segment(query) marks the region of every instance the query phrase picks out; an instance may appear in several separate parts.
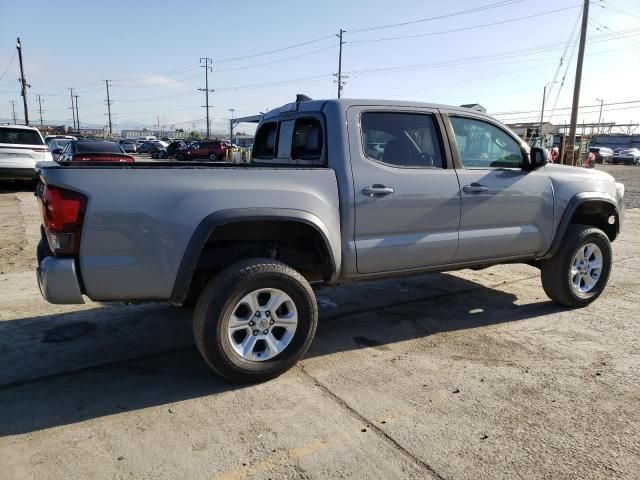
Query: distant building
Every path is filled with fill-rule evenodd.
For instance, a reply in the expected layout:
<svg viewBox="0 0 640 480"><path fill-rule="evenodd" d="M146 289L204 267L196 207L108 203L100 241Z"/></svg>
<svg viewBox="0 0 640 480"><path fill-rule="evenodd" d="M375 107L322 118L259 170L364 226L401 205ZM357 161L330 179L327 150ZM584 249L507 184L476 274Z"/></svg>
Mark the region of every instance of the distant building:
<svg viewBox="0 0 640 480"><path fill-rule="evenodd" d="M466 104L460 105L460 107L465 108L466 108L477 111L481 113L486 113L486 108L479 104L475 103L471 104Z"/></svg>
<svg viewBox="0 0 640 480"><path fill-rule="evenodd" d="M514 131L517 135L526 140L530 138L535 136L539 136L540 122L526 122L522 123L507 124L507 127ZM559 128L555 125L549 122L544 122L542 126L543 134L555 134L559 132Z"/></svg>

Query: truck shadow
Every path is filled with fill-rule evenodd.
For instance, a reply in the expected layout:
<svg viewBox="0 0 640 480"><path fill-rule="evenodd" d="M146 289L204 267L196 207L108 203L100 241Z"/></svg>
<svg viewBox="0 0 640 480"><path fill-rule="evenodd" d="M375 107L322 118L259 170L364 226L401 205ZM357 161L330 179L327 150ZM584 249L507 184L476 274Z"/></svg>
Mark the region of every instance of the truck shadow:
<svg viewBox="0 0 640 480"><path fill-rule="evenodd" d="M0 322L0 338L8 338L0 347L0 362L10 371L13 364L20 375L15 378L5 376L0 389L0 436L15 435L145 408L166 405L170 412L171 403L252 387L230 384L211 372L193 345L188 311L164 305L146 305L143 309L109 305L98 308L102 315L89 315L93 310ZM318 292L321 318L315 340L304 361L338 352L367 348L386 350L397 342L427 337L439 332L473 328L537 317L560 311L560 307L546 301L525 305L515 304L515 295L448 274L429 274L402 279L377 281L324 289ZM116 331L120 325L133 322L137 327L120 336ZM43 371L42 364L54 363ZM149 344L158 346L158 350L149 349ZM128 347L122 350L123 341Z"/></svg>

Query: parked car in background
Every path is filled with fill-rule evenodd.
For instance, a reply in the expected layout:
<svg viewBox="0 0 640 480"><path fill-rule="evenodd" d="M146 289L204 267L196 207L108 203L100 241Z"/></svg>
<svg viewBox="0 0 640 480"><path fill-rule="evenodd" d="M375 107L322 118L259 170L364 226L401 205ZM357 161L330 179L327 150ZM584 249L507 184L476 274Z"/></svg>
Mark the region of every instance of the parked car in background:
<svg viewBox="0 0 640 480"><path fill-rule="evenodd" d="M187 144L183 141L181 140L177 140L170 143L166 150L168 155L168 156L173 158L180 150L184 150L187 148Z"/></svg>
<svg viewBox="0 0 640 480"><path fill-rule="evenodd" d="M48 147L50 152L58 151L62 151L67 144L74 140L73 138L65 138L55 137L50 139L47 143L47 147ZM57 155L52 153L52 156L55 161L57 159Z"/></svg>
<svg viewBox="0 0 640 480"><path fill-rule="evenodd" d="M23 179L28 180L37 178L35 167L37 162L45 160L52 160L52 156L43 139L39 131L35 128L26 126L12 125L0 125L0 179L18 180Z"/></svg>
<svg viewBox="0 0 640 480"><path fill-rule="evenodd" d="M634 147L630 148L621 149L618 153L614 153L612 159L612 163L615 164L636 165L640 165L640 149Z"/></svg>
<svg viewBox="0 0 640 480"><path fill-rule="evenodd" d="M151 158L156 159L165 159L169 157L168 153L166 148L155 148L151 154Z"/></svg>
<svg viewBox="0 0 640 480"><path fill-rule="evenodd" d="M62 139L75 140L79 139L75 136L67 135L48 135L44 137L45 144L47 144L53 139Z"/></svg>
<svg viewBox="0 0 640 480"><path fill-rule="evenodd" d="M125 153L137 153L138 151L138 145L136 141L131 139L123 139L118 142L118 143Z"/></svg>
<svg viewBox="0 0 640 480"><path fill-rule="evenodd" d="M602 164L611 163L612 158L614 153L612 149L607 147L599 147L595 146L590 148L590 152L594 153L595 157L595 162Z"/></svg>
<svg viewBox="0 0 640 480"><path fill-rule="evenodd" d="M134 158L126 154L122 148L114 142L104 141L71 141L66 146L59 154L57 161L62 164L72 162L106 162L129 163L134 162Z"/></svg>
<svg viewBox="0 0 640 480"><path fill-rule="evenodd" d="M215 161L220 161L224 159L226 155L227 147L223 142L219 140L213 141L204 141L200 142L196 145L185 150L179 151L176 155L176 159L180 161L184 161L204 159Z"/></svg>
<svg viewBox="0 0 640 480"><path fill-rule="evenodd" d="M138 147L138 153L153 153L156 149L165 148L168 146L165 142L154 140L152 141L147 141Z"/></svg>

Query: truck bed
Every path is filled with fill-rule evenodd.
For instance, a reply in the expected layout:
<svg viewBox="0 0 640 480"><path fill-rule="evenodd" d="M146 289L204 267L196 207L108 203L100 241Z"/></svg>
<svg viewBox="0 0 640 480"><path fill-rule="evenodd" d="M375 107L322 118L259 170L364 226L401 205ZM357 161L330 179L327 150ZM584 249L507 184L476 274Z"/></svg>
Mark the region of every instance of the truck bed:
<svg viewBox="0 0 640 480"><path fill-rule="evenodd" d="M238 212L261 209L293 210L311 215L325 224L328 240L335 252L340 252L340 228L338 187L334 170L326 168L294 168L202 163L179 164L166 162L109 165L60 165L54 162L38 163L39 176L43 183L80 192L88 198L82 233L79 258L75 261L83 293L95 300L170 300L180 265L190 241L199 225L212 214L228 211Z"/></svg>

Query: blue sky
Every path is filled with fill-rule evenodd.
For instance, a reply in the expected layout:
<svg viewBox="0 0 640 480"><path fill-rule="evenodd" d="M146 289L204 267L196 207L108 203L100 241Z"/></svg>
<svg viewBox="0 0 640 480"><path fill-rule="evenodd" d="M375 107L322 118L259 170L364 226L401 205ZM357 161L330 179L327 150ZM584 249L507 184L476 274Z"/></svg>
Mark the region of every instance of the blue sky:
<svg viewBox="0 0 640 480"><path fill-rule="evenodd" d="M236 116L249 115L290 102L298 92L317 98L336 97L333 73L337 72L338 30L344 28L343 70L348 77L343 96L359 98L385 98L457 104L479 102L503 120L533 121L538 118L544 85L552 81L546 112L556 105L552 121L564 124L568 116L575 71L575 54L556 102L556 98L572 49L570 45L558 74L554 75L579 13L581 0L505 0L502 6L451 16L446 15L491 4L499 0L464 0L453 2L406 0L333 1L313 2L287 1L183 2L113 0L107 3L62 1L57 2L0 0L0 122L11 120L11 100L15 100L18 117L23 118L14 41L19 35L23 43L32 122L38 119L36 94L42 95L45 122L71 124L69 87L76 88L82 125L102 126L106 120L104 79L112 80L112 111L117 130L125 126L153 126L159 119L161 125L204 129L204 95L196 89L204 87L204 70L198 67L199 57L209 56L215 61L210 83L214 130L224 130L232 107ZM618 105L604 106L603 119L619 122L640 121L640 103L621 103L640 99L640 2L636 0L601 0L593 1L580 105L595 105L597 97ZM598 108L584 108L578 121L598 121ZM264 54L300 43L307 44ZM399 23L403 25L369 29Z"/></svg>

